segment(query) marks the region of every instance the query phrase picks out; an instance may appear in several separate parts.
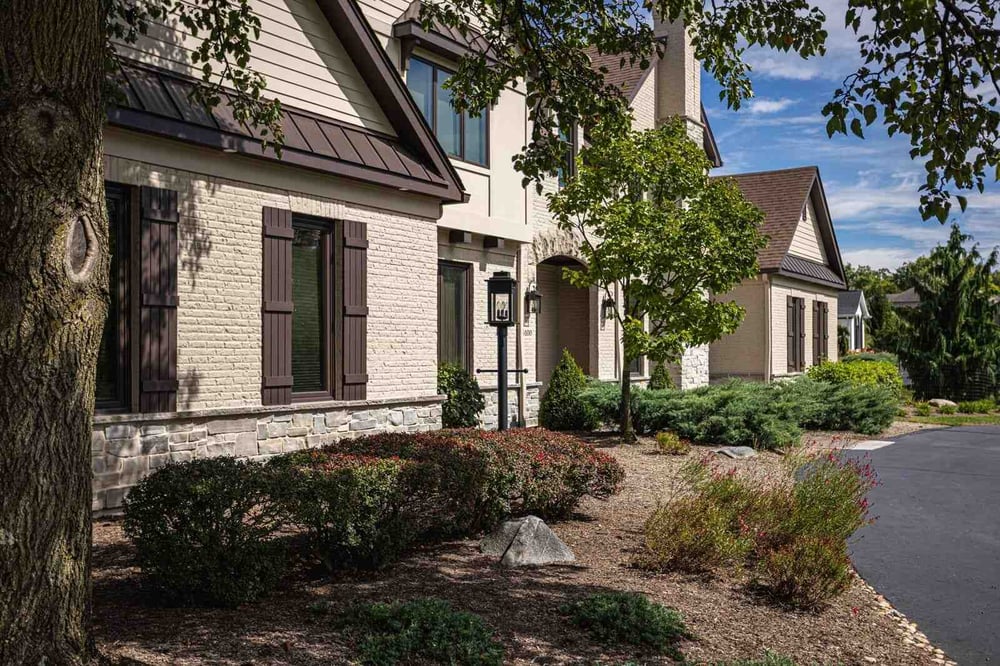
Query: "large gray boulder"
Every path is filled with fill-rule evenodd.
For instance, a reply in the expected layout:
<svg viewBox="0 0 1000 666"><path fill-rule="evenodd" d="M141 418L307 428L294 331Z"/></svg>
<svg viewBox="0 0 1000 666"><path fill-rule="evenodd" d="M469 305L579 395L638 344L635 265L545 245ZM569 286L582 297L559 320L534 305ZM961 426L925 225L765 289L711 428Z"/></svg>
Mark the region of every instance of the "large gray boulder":
<svg viewBox="0 0 1000 666"><path fill-rule="evenodd" d="M946 399L940 398L936 398L928 401L928 405L939 408L943 406L952 407L957 407L957 403L953 401Z"/></svg>
<svg viewBox="0 0 1000 666"><path fill-rule="evenodd" d="M575 556L571 551L540 518L533 516L505 522L499 529L484 538L479 546L484 554L500 558L500 564L507 567L536 566L551 564L565 564L575 562Z"/></svg>

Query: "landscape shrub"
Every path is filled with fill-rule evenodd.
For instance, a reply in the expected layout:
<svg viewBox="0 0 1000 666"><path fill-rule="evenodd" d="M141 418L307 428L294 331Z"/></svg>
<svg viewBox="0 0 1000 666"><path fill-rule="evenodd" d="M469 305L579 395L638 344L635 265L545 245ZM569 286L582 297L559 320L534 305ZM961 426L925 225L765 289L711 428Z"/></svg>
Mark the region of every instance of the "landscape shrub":
<svg viewBox="0 0 1000 666"><path fill-rule="evenodd" d="M957 408L958 412L965 414L987 414L996 410L997 406L995 399L991 398L979 399L981 400L959 402Z"/></svg>
<svg viewBox="0 0 1000 666"><path fill-rule="evenodd" d="M691 445L689 441L680 438L674 433L667 431L661 431L656 434L655 439L656 446L658 451L663 454L674 455L685 455L691 451Z"/></svg>
<svg viewBox="0 0 1000 666"><path fill-rule="evenodd" d="M653 369L648 384L648 389L653 390L671 389L676 388L666 363L660 362L653 364Z"/></svg>
<svg viewBox="0 0 1000 666"><path fill-rule="evenodd" d="M938 412L943 415L954 415L957 411L957 407L954 405L942 405L938 408Z"/></svg>
<svg viewBox="0 0 1000 666"><path fill-rule="evenodd" d="M417 537L416 521L420 515L412 510L410 501L420 490L424 470L411 461L346 454L324 449L313 449L288 454L272 459L270 466L285 477L281 499L293 521L307 529L314 554L330 569L349 567L379 568L395 560Z"/></svg>
<svg viewBox="0 0 1000 666"><path fill-rule="evenodd" d="M587 378L568 350L564 349L561 358L554 371L542 397L539 414L540 425L550 430L561 431L572 431L593 430L599 423L598 415L588 402L580 396L587 387Z"/></svg>
<svg viewBox="0 0 1000 666"><path fill-rule="evenodd" d="M435 599L420 599L404 603L372 603L353 607L340 618L340 624L357 643L357 652L363 664L374 666L393 666L397 664L425 663L444 664L455 666L502 666L505 654L503 646L493 638L493 631L480 616L455 609L446 601Z"/></svg>
<svg viewBox="0 0 1000 666"><path fill-rule="evenodd" d="M787 544L762 551L753 569L754 582L776 598L802 608L815 608L849 588L851 580L851 566L845 541L830 537L800 536Z"/></svg>
<svg viewBox="0 0 1000 666"><path fill-rule="evenodd" d="M758 479L744 478L731 471L724 473L712 468L706 459L687 464L682 474L692 490L671 499L652 514L645 526L645 554L638 562L648 568L701 572L711 571L726 565L741 564L748 568L759 586L778 599L805 608L815 607L844 590L850 581L850 562L847 556L847 539L870 521L867 493L876 483L872 466L831 454L823 457L795 458L789 463L795 474L786 482L763 483Z"/></svg>
<svg viewBox="0 0 1000 666"><path fill-rule="evenodd" d="M898 397L903 389L903 380L897 365L893 362L872 360L864 361L855 360L844 362L824 362L818 365L811 366L807 371L807 376L813 380L838 384L849 384L853 386L869 386L885 388Z"/></svg>
<svg viewBox="0 0 1000 666"><path fill-rule="evenodd" d="M618 425L620 417L621 397L621 386L615 382L604 382L591 380L586 387L580 394L580 399L589 405L600 425L614 427ZM645 391L634 386L632 391L633 399L633 408L637 399L637 395Z"/></svg>
<svg viewBox="0 0 1000 666"><path fill-rule="evenodd" d="M802 428L818 430L848 431L871 435L878 434L891 425L898 412L900 401L890 390L882 387L822 382L803 378L784 383L778 387L782 401Z"/></svg>
<svg viewBox="0 0 1000 666"><path fill-rule="evenodd" d="M560 610L573 624L582 629L599 642L612 645L630 645L651 648L659 652L666 652L676 659L682 658L676 647L677 642L690 636L680 613L649 600L645 595L629 592L595 593L581 600L563 605Z"/></svg>
<svg viewBox="0 0 1000 666"><path fill-rule="evenodd" d="M278 581L285 568L285 550L275 537L283 522L282 508L272 500L275 478L259 464L222 457L169 464L144 479L134 487L124 502L124 533L136 548L137 559L147 582L161 599L173 604L231 607L255 600L269 592Z"/></svg>
<svg viewBox="0 0 1000 666"><path fill-rule="evenodd" d="M870 361L890 363L898 367L899 363L896 355L890 352L861 351L857 352L848 352L847 354L841 355L839 359L841 363L864 362L872 362Z"/></svg>
<svg viewBox="0 0 1000 666"><path fill-rule="evenodd" d="M914 409L917 416L930 416L931 412L931 407L929 403L925 402L919 402L914 405Z"/></svg>
<svg viewBox="0 0 1000 666"><path fill-rule="evenodd" d="M447 399L442 406L442 424L447 428L470 427L478 426L478 415L485 407L485 401L477 381L469 372L459 365L451 363L441 363L438 369L437 390L439 394L447 395Z"/></svg>

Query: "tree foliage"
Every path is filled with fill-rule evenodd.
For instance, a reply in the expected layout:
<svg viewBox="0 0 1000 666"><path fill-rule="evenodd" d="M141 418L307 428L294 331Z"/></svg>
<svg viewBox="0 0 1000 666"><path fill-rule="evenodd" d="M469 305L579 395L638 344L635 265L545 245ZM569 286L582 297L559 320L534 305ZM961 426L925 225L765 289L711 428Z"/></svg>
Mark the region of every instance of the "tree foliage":
<svg viewBox="0 0 1000 666"><path fill-rule="evenodd" d="M862 290L871 316L866 322L866 345L879 350L893 350L895 346L898 318L887 298L888 294L896 292L900 290L892 272L887 269L874 269L868 266L853 266L849 264L844 266L848 288L854 290Z"/></svg>
<svg viewBox="0 0 1000 666"><path fill-rule="evenodd" d="M689 28L696 57L721 86L720 97L735 109L753 94L745 52L748 45L793 52L805 58L824 53L827 34L823 27L827 15L810 0L646 0L642 2L610 3L571 0L438 0L424 2L422 16L425 26L444 25L470 35L468 25L476 26L481 50L463 59L449 83L458 109L477 113L496 102L507 85L524 85L533 126L531 140L515 161L528 182L556 172L564 156L558 128L600 121L628 129L628 113L624 93L593 70L583 48L592 47L604 54L622 54L620 66L648 67L661 49L648 22L649 13L681 21ZM913 157L926 165L927 179L921 187L921 214L944 221L952 207L953 188L982 190L990 169L1000 169L1000 115L996 107L1000 94L1000 60L997 3L993 0L921 0L889 3L878 0L850 0L843 21L857 34L862 65L847 77L823 109L829 132L864 136L864 129L881 117L888 132L909 135ZM954 194L963 211L967 202L963 194Z"/></svg>
<svg viewBox="0 0 1000 666"><path fill-rule="evenodd" d="M904 323L900 330L899 358L910 375L917 393L924 397L947 397L953 399L969 399L991 394L996 390L1000 357L1000 328L997 323L1000 315L993 278L998 262L997 249L984 258L975 244L968 248L964 245L973 239L954 225L947 243L936 248L930 253L927 272L916 277L914 285L921 302L918 307L899 311Z"/></svg>
<svg viewBox="0 0 1000 666"><path fill-rule="evenodd" d="M707 294L722 294L757 272L756 252L767 242L758 230L764 215L744 198L733 181L708 177L709 165L703 149L688 137L684 122L676 120L657 129L623 134L598 128L578 158L578 174L564 188L549 197L549 207L561 229L580 238L584 268L564 269L570 282L579 287L598 286L609 299L619 290L624 297L614 313L622 329L623 355L623 390L628 392L629 362L643 355L658 363L676 361L687 347L709 343L737 329L745 311L733 301L707 297ZM631 430L627 395L623 402L622 430L628 436Z"/></svg>

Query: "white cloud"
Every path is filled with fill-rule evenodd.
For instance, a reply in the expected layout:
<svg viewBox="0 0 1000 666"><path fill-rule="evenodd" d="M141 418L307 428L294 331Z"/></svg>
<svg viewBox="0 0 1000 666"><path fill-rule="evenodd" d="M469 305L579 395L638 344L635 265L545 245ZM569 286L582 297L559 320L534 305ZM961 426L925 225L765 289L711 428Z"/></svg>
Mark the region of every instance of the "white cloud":
<svg viewBox="0 0 1000 666"><path fill-rule="evenodd" d="M894 270L903 264L913 260L922 253L912 248L893 248L881 247L879 248L869 248L846 251L842 252L842 257L845 262L855 266L869 266L875 269L884 268Z"/></svg>
<svg viewBox="0 0 1000 666"><path fill-rule="evenodd" d="M748 111L752 114L769 114L778 113L786 109L795 104L797 100L793 100L788 98L775 99L757 98L750 100Z"/></svg>

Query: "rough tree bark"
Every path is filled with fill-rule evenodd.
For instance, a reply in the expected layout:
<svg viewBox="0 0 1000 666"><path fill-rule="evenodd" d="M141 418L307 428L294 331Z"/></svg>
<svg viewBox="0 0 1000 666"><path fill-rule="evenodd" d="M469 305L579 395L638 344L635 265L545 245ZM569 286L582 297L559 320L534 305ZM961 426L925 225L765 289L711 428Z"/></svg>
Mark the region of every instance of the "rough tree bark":
<svg viewBox="0 0 1000 666"><path fill-rule="evenodd" d="M94 402L95 366L107 302L107 222L102 175L101 138L104 115L102 96L104 39L103 0L3 0L0 4L0 234L0 538L0 664L81 664L88 659L90 516L90 432Z"/></svg>

